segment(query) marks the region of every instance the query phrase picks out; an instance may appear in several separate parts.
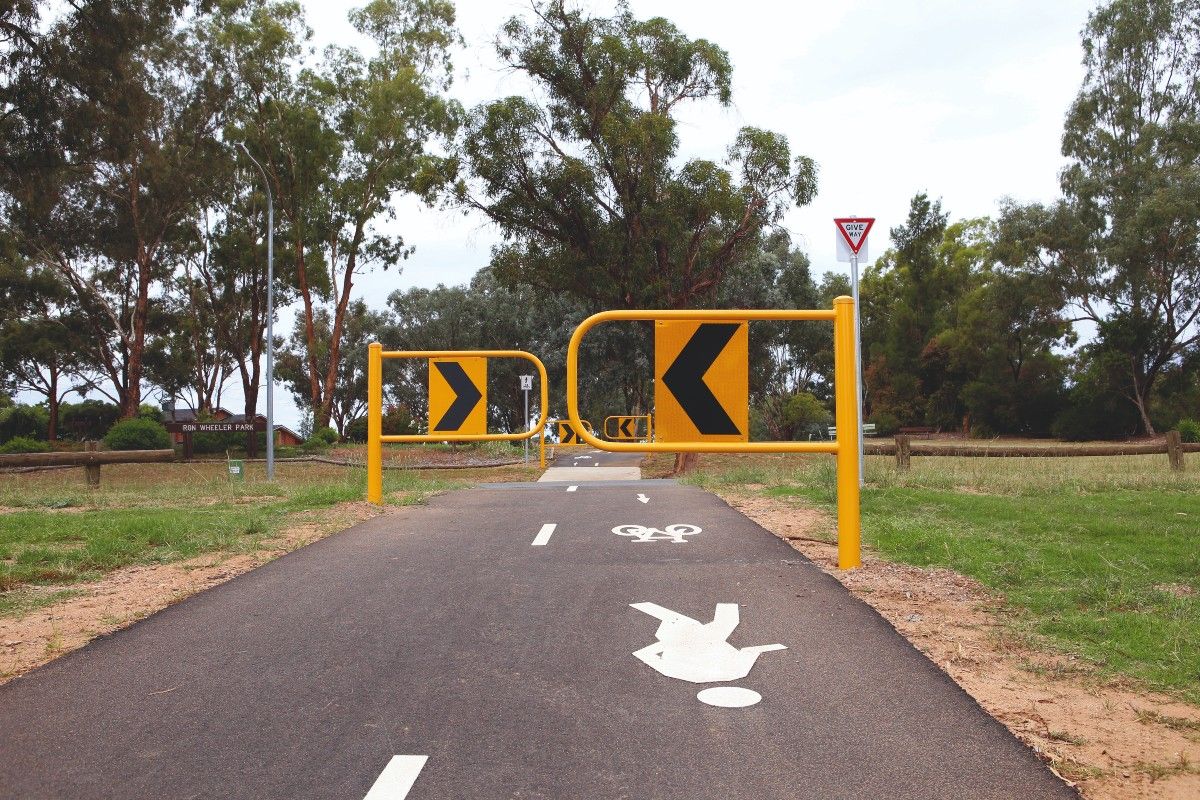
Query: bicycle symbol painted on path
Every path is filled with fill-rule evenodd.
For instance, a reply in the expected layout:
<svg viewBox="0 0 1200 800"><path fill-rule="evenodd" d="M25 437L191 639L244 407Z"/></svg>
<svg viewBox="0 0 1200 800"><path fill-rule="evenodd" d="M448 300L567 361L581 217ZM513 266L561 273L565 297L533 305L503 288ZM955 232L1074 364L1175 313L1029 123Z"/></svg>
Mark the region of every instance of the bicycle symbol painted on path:
<svg viewBox="0 0 1200 800"><path fill-rule="evenodd" d="M612 532L621 536L632 537L635 542L644 542L660 540L670 541L674 543L686 543L687 541L684 537L699 534L703 530L698 526L687 524L673 524L661 529L634 524L625 524L613 528Z"/></svg>

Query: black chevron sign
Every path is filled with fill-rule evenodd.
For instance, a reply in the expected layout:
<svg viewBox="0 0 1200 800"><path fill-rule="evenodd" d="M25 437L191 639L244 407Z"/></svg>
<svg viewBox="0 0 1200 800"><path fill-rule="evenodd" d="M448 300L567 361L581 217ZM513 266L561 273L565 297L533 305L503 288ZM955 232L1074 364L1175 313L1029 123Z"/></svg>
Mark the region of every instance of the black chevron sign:
<svg viewBox="0 0 1200 800"><path fill-rule="evenodd" d="M636 421L630 417L621 421L618 427L622 436L626 438L634 438L635 435L630 426Z"/></svg>
<svg viewBox="0 0 1200 800"><path fill-rule="evenodd" d="M704 436L739 436L743 434L704 380L705 375L733 337L744 325L740 323L701 323L663 374L662 381L700 434Z"/></svg>
<svg viewBox="0 0 1200 800"><path fill-rule="evenodd" d="M454 432L459 430L483 396L479 389L467 374L462 365L455 361L435 361L434 365L457 396L432 430L439 432Z"/></svg>
<svg viewBox="0 0 1200 800"><path fill-rule="evenodd" d="M572 424L565 420L560 420L558 424L559 445L566 445L583 446L585 443L580 438L576 430Z"/></svg>

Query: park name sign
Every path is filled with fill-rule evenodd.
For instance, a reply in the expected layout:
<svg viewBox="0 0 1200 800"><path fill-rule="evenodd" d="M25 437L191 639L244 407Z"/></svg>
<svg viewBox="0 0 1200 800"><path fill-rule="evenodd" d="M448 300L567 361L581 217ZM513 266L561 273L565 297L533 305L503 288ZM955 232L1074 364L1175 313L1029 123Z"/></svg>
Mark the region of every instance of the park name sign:
<svg viewBox="0 0 1200 800"><path fill-rule="evenodd" d="M256 421L250 422L166 422L165 426L168 432L188 434L203 433L257 432L266 430L266 421Z"/></svg>

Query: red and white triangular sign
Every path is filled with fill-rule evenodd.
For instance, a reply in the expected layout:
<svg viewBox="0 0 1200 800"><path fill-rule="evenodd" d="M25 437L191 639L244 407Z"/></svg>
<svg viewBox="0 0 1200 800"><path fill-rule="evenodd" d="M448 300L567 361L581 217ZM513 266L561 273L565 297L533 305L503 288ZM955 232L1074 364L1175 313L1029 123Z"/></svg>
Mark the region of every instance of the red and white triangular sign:
<svg viewBox="0 0 1200 800"><path fill-rule="evenodd" d="M855 218L835 218L835 223L846 244L852 253L858 254L865 243L868 234L874 222L874 218Z"/></svg>

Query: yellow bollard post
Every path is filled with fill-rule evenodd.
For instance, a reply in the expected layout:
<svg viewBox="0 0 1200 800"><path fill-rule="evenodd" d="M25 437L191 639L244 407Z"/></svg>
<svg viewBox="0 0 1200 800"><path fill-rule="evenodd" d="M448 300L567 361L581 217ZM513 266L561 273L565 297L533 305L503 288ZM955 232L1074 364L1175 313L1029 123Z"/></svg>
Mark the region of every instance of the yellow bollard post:
<svg viewBox="0 0 1200 800"><path fill-rule="evenodd" d="M379 505L383 502L382 474L382 345L377 342L369 344L368 375L367 466L367 498L369 502Z"/></svg>
<svg viewBox="0 0 1200 800"><path fill-rule="evenodd" d="M842 296L835 299L834 344L835 380L835 422L837 430L837 480L838 564L841 569L861 568L861 526L858 437L859 428L855 348L854 301L851 297Z"/></svg>

